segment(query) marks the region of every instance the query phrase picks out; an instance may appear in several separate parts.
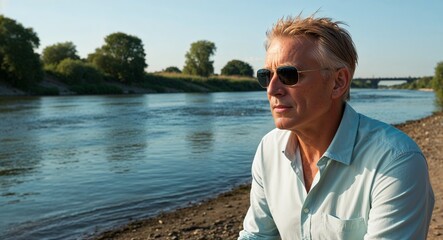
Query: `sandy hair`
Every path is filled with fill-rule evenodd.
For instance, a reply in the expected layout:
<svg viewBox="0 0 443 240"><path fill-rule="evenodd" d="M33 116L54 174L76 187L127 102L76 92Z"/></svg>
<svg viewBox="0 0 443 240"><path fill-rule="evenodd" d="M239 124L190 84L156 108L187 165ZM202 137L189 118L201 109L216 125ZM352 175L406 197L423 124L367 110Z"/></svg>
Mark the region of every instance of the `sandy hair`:
<svg viewBox="0 0 443 240"><path fill-rule="evenodd" d="M288 16L288 17L279 19L272 29L266 32L267 39L265 45L266 50L268 49L273 39L277 38L286 37L294 38L301 37L306 37L313 40L318 45L317 50L313 53L318 62L324 67L334 69L345 67L349 70L352 79L358 61L358 57L356 49L351 37L348 31L340 26L345 24L339 21L334 21L330 18L322 17L317 18L313 15L303 19L300 14L295 17ZM347 100L349 97L349 89L347 94L345 94Z"/></svg>

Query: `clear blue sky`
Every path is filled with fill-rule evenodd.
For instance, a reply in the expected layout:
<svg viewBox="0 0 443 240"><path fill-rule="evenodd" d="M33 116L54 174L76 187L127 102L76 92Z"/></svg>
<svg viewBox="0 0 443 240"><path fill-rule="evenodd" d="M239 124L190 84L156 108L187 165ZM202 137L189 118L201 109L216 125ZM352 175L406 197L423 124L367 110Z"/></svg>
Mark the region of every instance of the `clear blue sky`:
<svg viewBox="0 0 443 240"><path fill-rule="evenodd" d="M318 16L325 16L348 23L347 28L353 38L359 54L359 63L354 77L364 77L427 76L433 75L436 64L443 60L443 0L388 0L330 0L326 1L310 0L151 0L0 0L0 13L34 29L41 41L39 52L46 46L61 42L72 41L76 46L80 56L85 57L103 44L105 36L119 31L139 37L143 41L149 72L159 71L169 66L183 67L186 53L189 49L191 43L200 40L207 40L215 43L217 50L213 58L216 74L230 60L237 59L247 62L256 70L263 66L265 53L264 48L265 33L279 18L289 15L296 15L301 12L306 16L320 9Z"/></svg>

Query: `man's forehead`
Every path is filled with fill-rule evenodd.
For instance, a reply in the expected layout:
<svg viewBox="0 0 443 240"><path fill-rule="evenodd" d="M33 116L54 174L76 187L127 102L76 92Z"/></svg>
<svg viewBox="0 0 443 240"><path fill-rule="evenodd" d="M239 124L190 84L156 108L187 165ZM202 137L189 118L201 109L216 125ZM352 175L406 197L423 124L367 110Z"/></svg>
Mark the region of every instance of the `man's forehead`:
<svg viewBox="0 0 443 240"><path fill-rule="evenodd" d="M284 38L277 38L272 41L266 53L266 57L265 64L267 68L275 68L279 66L290 65L292 66L303 67L304 63L308 64L312 59L313 55L313 48L315 47L315 43L309 39L305 37L301 37L293 38L286 37Z"/></svg>

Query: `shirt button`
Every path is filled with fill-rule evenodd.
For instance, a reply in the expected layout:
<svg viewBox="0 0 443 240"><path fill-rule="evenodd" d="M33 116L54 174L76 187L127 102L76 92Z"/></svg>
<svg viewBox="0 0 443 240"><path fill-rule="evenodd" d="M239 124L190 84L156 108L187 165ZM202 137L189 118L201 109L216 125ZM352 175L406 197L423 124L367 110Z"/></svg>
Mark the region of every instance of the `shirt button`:
<svg viewBox="0 0 443 240"><path fill-rule="evenodd" d="M304 213L309 213L310 212L309 208L305 208L303 209Z"/></svg>

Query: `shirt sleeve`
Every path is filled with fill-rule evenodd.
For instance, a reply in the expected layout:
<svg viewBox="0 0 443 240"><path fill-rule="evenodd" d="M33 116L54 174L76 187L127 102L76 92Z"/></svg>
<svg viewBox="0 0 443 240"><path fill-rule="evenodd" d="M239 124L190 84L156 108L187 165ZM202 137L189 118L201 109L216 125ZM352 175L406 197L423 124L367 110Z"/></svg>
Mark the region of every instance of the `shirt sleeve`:
<svg viewBox="0 0 443 240"><path fill-rule="evenodd" d="M253 240L264 239L268 240L275 239L280 239L279 233L273 219L266 198L262 178L262 158L263 142L261 142L255 155L252 166L252 180L250 196L250 206L243 223L244 228L239 235L239 240Z"/></svg>
<svg viewBox="0 0 443 240"><path fill-rule="evenodd" d="M371 195L371 209L369 213L368 225L368 229L364 239L426 239L433 208L434 204L434 196L429 179L427 165L425 158L420 152L404 153L381 168L381 171L377 173Z"/></svg>

